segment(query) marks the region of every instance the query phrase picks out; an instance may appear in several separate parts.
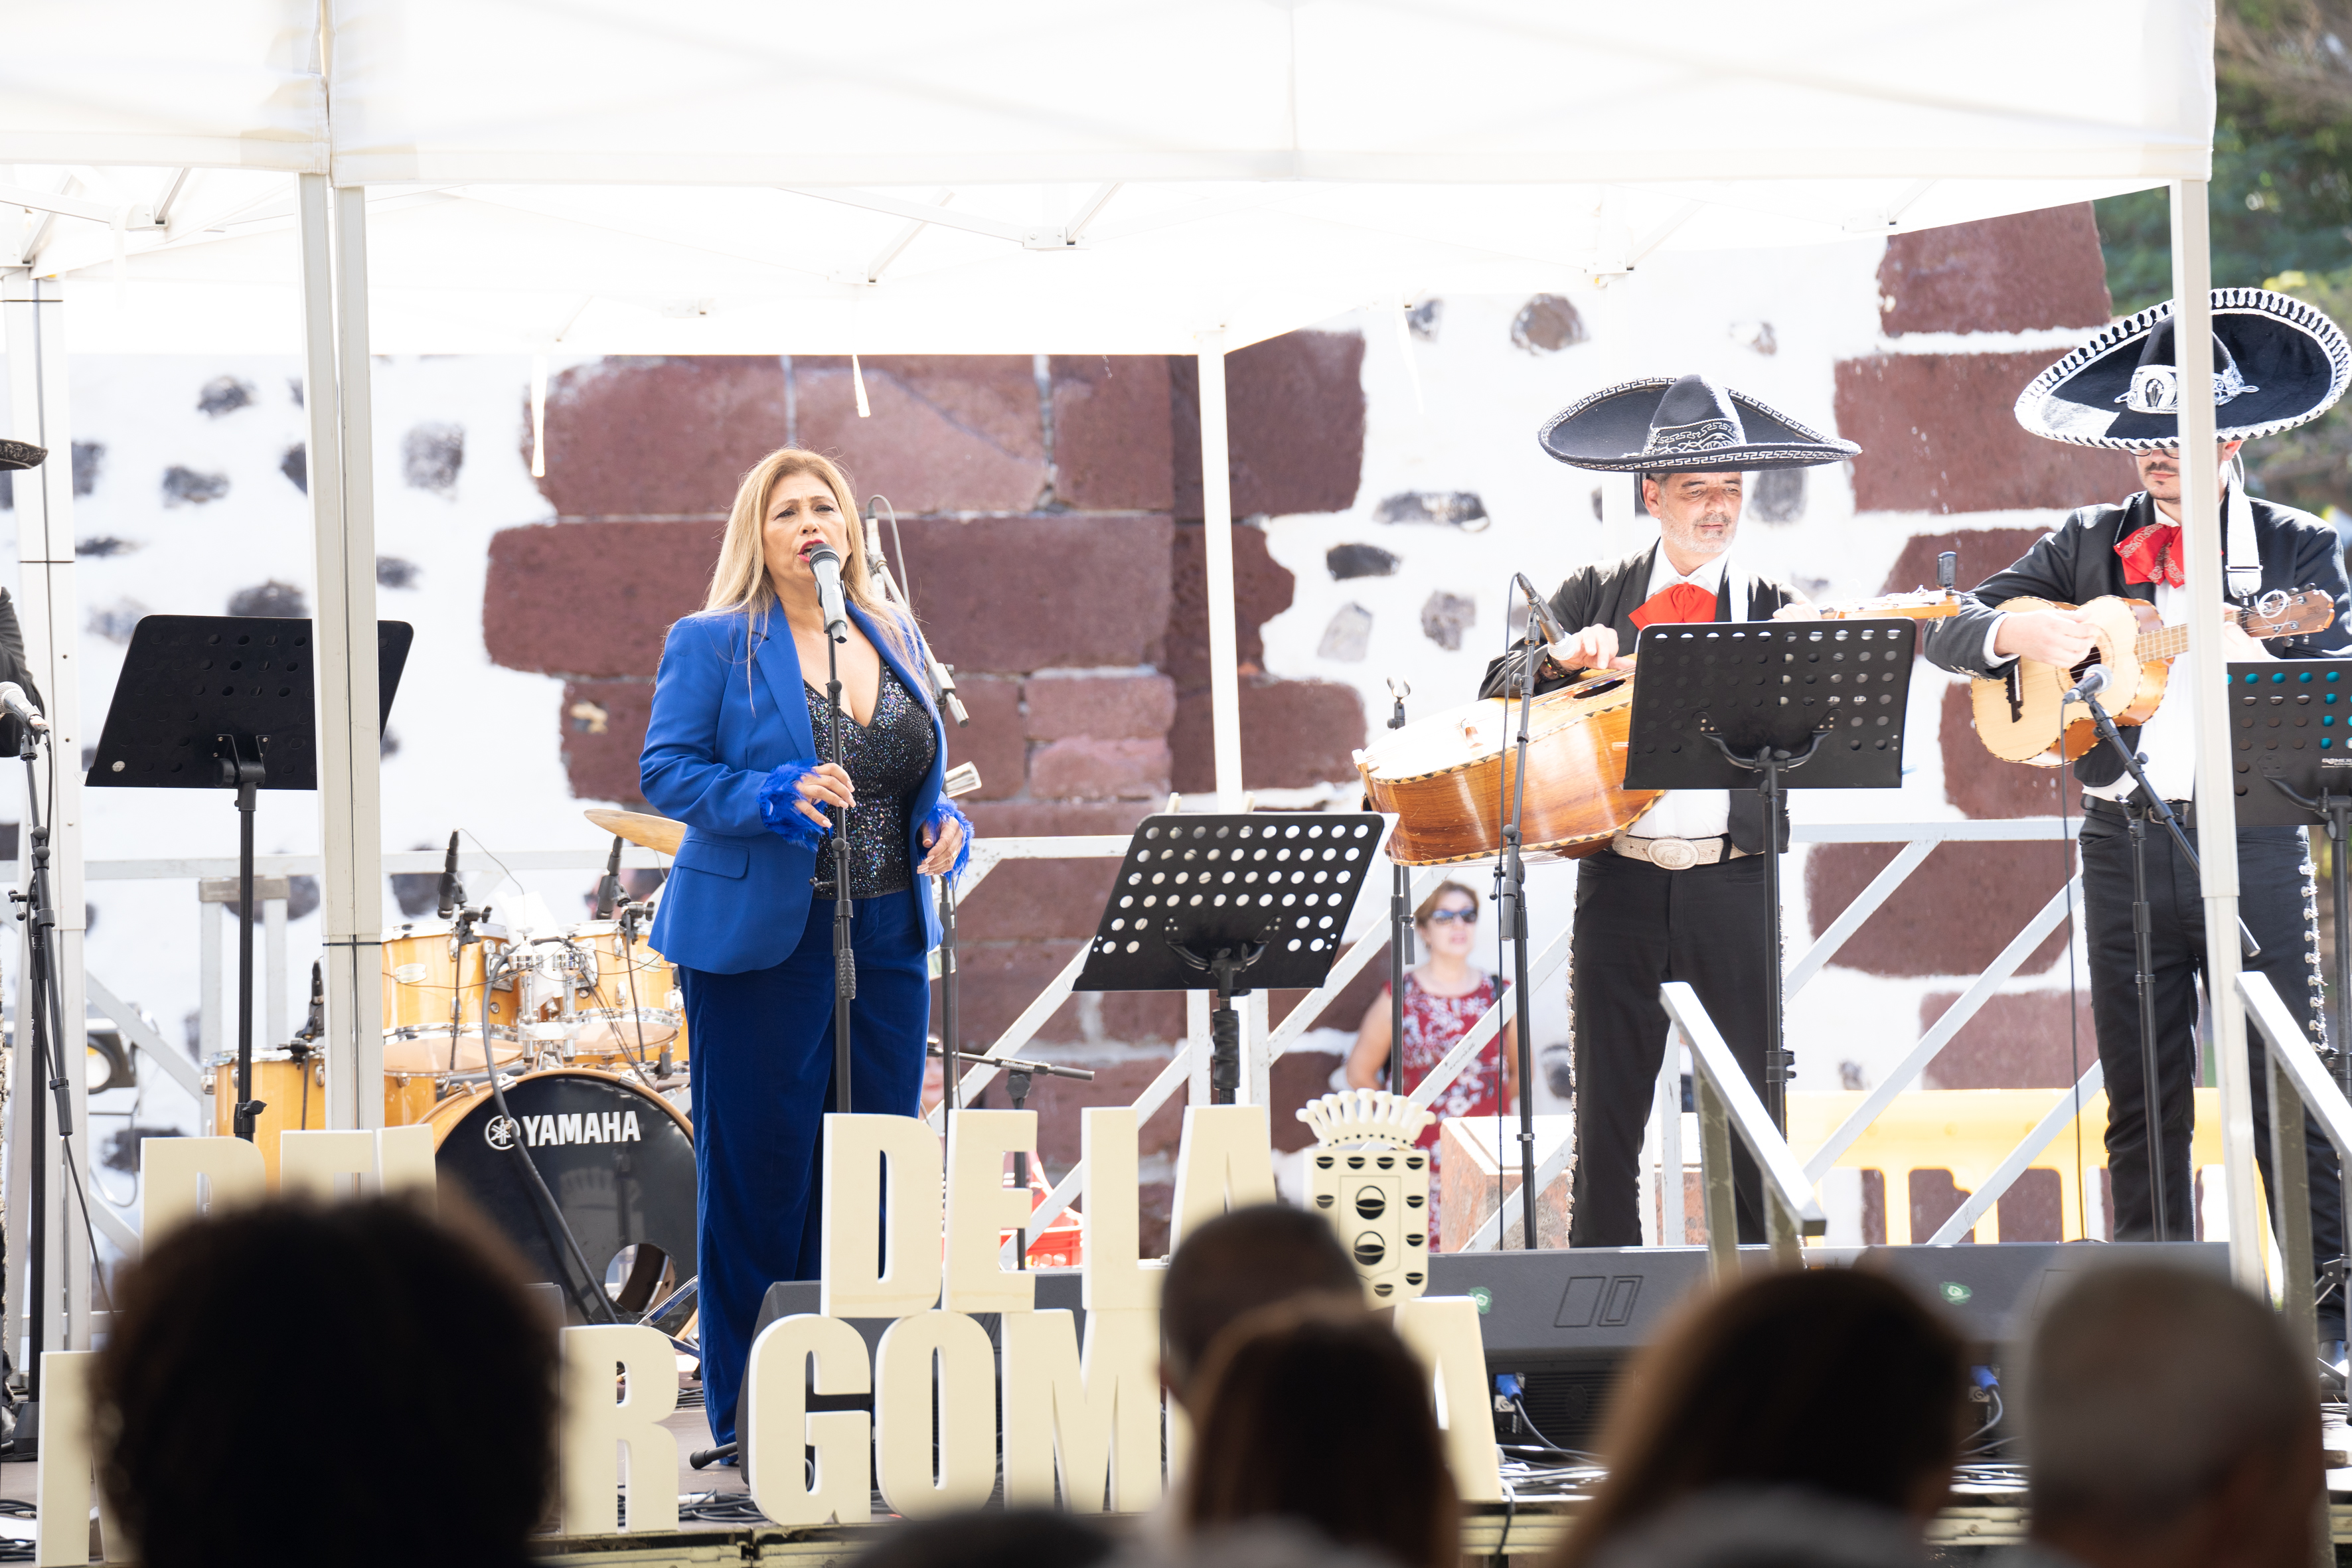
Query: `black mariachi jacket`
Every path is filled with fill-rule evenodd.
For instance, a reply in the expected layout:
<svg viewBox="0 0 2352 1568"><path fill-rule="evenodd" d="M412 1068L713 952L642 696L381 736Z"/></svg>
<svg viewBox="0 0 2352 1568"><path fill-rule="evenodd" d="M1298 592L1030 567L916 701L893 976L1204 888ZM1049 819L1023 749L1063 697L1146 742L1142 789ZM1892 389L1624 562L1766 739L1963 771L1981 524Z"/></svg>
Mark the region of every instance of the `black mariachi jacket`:
<svg viewBox="0 0 2352 1568"><path fill-rule="evenodd" d="M1633 651L1639 633L1631 615L1645 602L1660 544L1655 543L1618 562L1587 566L1567 579L1549 602L1560 625L1572 634L1592 625L1610 624L1618 633L1621 654ZM1737 569L1734 563L1725 591L1717 595L1717 621L1732 621L1731 602L1744 586L1747 601L1745 620L1769 620L1779 608L1803 598L1792 586ZM1764 849L1762 804L1751 791L1736 790L1729 793L1728 836L1736 847L1751 855ZM1506 681L1507 655L1489 664L1478 693L1483 698L1503 696ZM1538 693L1563 687L1584 672L1538 679ZM1790 830L1784 812L1778 834L1785 849Z"/></svg>
<svg viewBox="0 0 2352 1568"><path fill-rule="evenodd" d="M1993 666L1985 659L1987 637L2000 604L2025 595L2078 605L2101 596L2118 595L2153 603L2155 584L2129 581L2115 545L2150 522L2165 521L2144 491L2117 505L2102 503L2078 509L2016 563L1964 595L1961 613L1931 625L1925 645L1926 657L1943 668L1979 678L1992 678L2008 665ZM2306 513L2250 496L2263 592L2317 587L2329 594L2336 605L2336 620L2322 632L2265 643L2269 652L2284 658L2343 658L2352 651L2352 601L2334 528ZM2115 783L2126 771L2110 748L2101 745L2073 764L2076 778L2094 788ZM2120 729L2125 743L2137 750L2137 728Z"/></svg>

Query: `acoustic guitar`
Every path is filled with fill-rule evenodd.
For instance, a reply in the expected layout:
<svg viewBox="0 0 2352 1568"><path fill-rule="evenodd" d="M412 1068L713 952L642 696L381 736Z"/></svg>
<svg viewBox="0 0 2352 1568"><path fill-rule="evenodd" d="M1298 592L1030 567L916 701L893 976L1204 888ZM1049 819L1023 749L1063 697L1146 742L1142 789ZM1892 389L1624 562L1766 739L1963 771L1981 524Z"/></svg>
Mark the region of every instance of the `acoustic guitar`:
<svg viewBox="0 0 2352 1568"><path fill-rule="evenodd" d="M1516 783L1517 700L1496 698L1475 701L1405 725L1355 753L1368 809L1398 816L1388 853L1399 864L1426 866L1487 860L1499 853ZM1528 775L1522 815L1522 856L1530 862L1578 858L1603 850L1616 833L1638 820L1664 792L1624 789L1625 752L1634 687L1633 671L1601 670L1528 702ZM1961 603L1954 594L1923 590L1819 611L1820 619L1937 618L1957 614Z"/></svg>
<svg viewBox="0 0 2352 1568"><path fill-rule="evenodd" d="M2029 596L2006 600L2000 607L2017 614L2053 608L2070 610L2095 626L2094 652L2070 668L2019 658L2000 677L1974 679L1971 695L1975 731L1990 752L2000 760L2039 766L2060 766L2084 754L2096 742L2095 726L2086 707L2074 705L2061 731L2061 699L2091 668L2105 667L2109 679L2100 700L2120 727L2137 727L2154 716L2165 697L2171 660L2189 649L2189 627L2165 625L2149 602L2123 596L2103 596L2078 607ZM2224 611L2226 618L2257 639L2305 635L2326 629L2334 621L2334 602L2326 591L2308 587L2291 594L2277 589L2263 595L2250 609Z"/></svg>

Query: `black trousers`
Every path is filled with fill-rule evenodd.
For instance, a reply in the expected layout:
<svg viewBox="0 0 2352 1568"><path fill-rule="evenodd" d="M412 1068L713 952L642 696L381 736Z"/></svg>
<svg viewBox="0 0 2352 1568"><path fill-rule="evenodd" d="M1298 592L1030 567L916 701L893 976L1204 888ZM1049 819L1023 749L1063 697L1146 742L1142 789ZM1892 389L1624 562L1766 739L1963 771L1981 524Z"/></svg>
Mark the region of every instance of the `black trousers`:
<svg viewBox="0 0 2352 1568"><path fill-rule="evenodd" d="M2098 1047L2111 1111L2105 1134L2117 1240L2157 1240L2148 1155L2133 919L2134 880L2129 828L2120 814L2094 805L2084 818L2081 840L2088 954ZM2198 875L2158 821L2145 830L2157 1033L2158 1121L2162 1131L2168 1239L2187 1239L2195 1234L2190 1147L2197 1075L2197 982L2203 978L2206 927ZM2306 847L2300 828L2240 827L2240 914L2263 951L2247 967L2267 975L2295 1021L2308 1030L2313 1023L2313 929L2307 915ZM2336 1153L2315 1123L2305 1123L2315 1256L2322 1264L2343 1254L2343 1205ZM2266 1051L2250 1017L2246 1026L2257 1155L2277 1223L2278 1192L2273 1171ZM2342 1337L2342 1306L2331 1301L2335 1330L2323 1337Z"/></svg>
<svg viewBox="0 0 2352 1568"><path fill-rule="evenodd" d="M1692 985L1750 1081L1762 1093L1771 969L1763 862L1752 857L1675 872L1606 851L1580 861L1572 942L1571 1006L1576 1131L1571 1247L1639 1246L1643 1239L1638 1197L1640 1152L1663 1061L1668 1022L1658 994L1663 983L1680 980ZM1739 1239L1763 1241L1760 1176L1735 1135L1733 1159Z"/></svg>

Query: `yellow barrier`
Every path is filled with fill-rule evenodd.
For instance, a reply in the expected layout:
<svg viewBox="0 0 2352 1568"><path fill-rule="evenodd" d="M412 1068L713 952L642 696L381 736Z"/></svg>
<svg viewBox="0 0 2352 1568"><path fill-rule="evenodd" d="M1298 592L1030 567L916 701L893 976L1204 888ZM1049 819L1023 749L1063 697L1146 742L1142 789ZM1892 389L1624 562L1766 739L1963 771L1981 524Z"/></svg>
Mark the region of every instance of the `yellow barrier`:
<svg viewBox="0 0 2352 1568"><path fill-rule="evenodd" d="M1928 1239L1910 1236L1909 1173L1943 1169L1962 1193L1978 1192L2018 1143L2047 1115L2065 1090L2043 1089L1926 1090L1902 1093L1837 1161L1837 1167L1880 1171L1885 1184L1886 1241L1893 1246ZM2076 1125L2060 1128L2029 1168L2054 1171L2061 1184L2062 1239L2082 1239L2083 1187L2089 1172L2105 1169L2107 1102L2104 1091L2085 1098ZM1801 1163L1810 1157L1867 1097L1864 1091L1792 1091L1788 1095L1789 1142ZM2195 1170L2222 1163L2218 1089L2201 1087L2197 1091L2191 1163ZM1979 1243L1999 1241L1998 1205L1979 1218L1974 1233ZM2076 1131L2080 1132L2081 1166L2076 1166Z"/></svg>

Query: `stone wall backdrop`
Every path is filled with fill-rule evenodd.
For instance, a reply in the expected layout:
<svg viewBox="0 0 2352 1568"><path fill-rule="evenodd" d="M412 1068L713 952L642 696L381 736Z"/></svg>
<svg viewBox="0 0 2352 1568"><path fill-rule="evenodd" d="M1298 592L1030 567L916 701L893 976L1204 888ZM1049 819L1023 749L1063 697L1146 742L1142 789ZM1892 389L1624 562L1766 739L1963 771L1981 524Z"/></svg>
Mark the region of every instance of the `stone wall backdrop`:
<svg viewBox="0 0 2352 1568"><path fill-rule="evenodd" d="M972 713L950 747L985 780L970 810L986 835L1114 833L1212 780L1196 370L1189 357L888 356L863 363L872 417L857 416L845 361L763 356L559 361L547 402L546 478L530 477L526 363L513 359L379 360L375 376L382 613L415 622L418 642L384 746L387 847L437 845L456 827L489 850L602 847L583 806L638 806L635 763L665 628L700 604L737 477L777 444L821 448L897 509L902 578ZM2069 506L2126 491L2126 464L2025 438L2008 414L2018 386L2109 313L2096 239L2086 207L1815 249L1656 257L1633 277L1525 297L1435 297L1361 311L1235 352L1227 362L1245 782L1269 811L1353 805L1353 754L1390 717L1389 680L1409 683L1414 720L1465 700L1514 623L1507 584L1522 570L1548 591L1575 567L1647 546L1655 526L1633 513L1631 484L1561 468L1537 449L1538 423L1583 393L1636 376L1703 371L1866 448L1854 464L1764 478L1753 487L1741 554L1832 601L1930 582L1937 549L1958 548L1964 584L2005 563ZM313 595L298 364L258 358L79 360L73 405L86 701L104 710L131 627L143 613L301 613ZM1791 1005L1801 1089L1872 1084L2063 878L2053 846L1946 848ZM1002 867L964 913L967 1037L991 1038L1086 940L1110 879L1108 861ZM1801 793L1801 820L1894 822L2048 813L2057 802L2051 774L1992 764L1970 737L1960 687L1921 665L1901 790ZM1127 1100L1160 1068L1184 1027L1177 998L1098 996L1062 1006L1034 1049L1097 1068L1093 1085L1038 1087L1049 1171L1076 1158L1078 1106ZM2048 1086L2070 1079L2089 1042L2071 1035L2067 950L2054 938L1948 1050L1929 1081L1949 1087ZM92 969L176 1032L195 1005L194 899L181 883L93 882ZM93 792L89 847L96 858L234 852L234 816L214 796ZM1289 1109L1326 1087L1376 985L1367 980L1325 1013L1276 1071L1277 1142L1304 1142ZM1828 923L1893 851L1850 845L1800 852L1790 868L1791 948ZM578 910L593 873L476 878L474 894ZM1566 976L1540 987L1535 1030L1544 1109L1557 1108ZM175 1089L110 1095L100 1137L133 1124L194 1124ZM313 802L273 795L262 805L264 850L314 849ZM1528 890L1539 942L1569 918L1575 868L1537 866ZM288 984L295 1020L318 922L297 897ZM1147 1178L1164 1178L1179 1118L1167 1110L1147 1129ZM424 913L430 887L386 888L387 917Z"/></svg>

